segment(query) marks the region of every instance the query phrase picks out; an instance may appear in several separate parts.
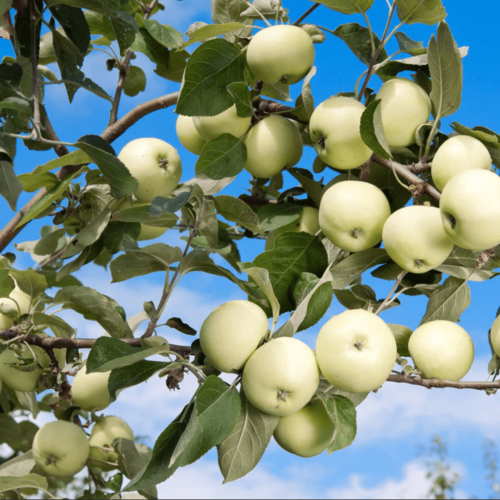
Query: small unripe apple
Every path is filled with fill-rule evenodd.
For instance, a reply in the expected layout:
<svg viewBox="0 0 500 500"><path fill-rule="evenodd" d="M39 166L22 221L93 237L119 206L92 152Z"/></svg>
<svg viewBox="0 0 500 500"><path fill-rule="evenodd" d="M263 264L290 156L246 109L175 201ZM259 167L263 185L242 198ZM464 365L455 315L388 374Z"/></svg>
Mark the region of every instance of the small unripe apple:
<svg viewBox="0 0 500 500"><path fill-rule="evenodd" d="M484 170L473 169L463 172L453 177L444 188L440 202L440 207L443 225L447 235L457 246L471 250L485 250L500 244L500 178L495 173Z"/></svg>
<svg viewBox="0 0 500 500"><path fill-rule="evenodd" d="M364 105L354 99L346 97L331 97L316 108L311 117L309 127L311 139L314 147L321 160L331 167L342 170L347 170L359 167L371 158L372 152L361 139L360 128L361 117L365 109Z"/></svg>
<svg viewBox="0 0 500 500"><path fill-rule="evenodd" d="M334 437L335 427L323 403L320 400L316 399L309 403L296 413L285 417L281 417L274 433L274 437L277 443L284 449L290 453L306 458L317 456L327 449L332 442Z"/></svg>
<svg viewBox="0 0 500 500"><path fill-rule="evenodd" d="M33 458L44 474L55 477L67 477L75 475L84 468L88 459L90 449L88 440L86 434L80 427L73 423L65 421L55 421L44 425L36 434L33 443Z"/></svg>
<svg viewBox="0 0 500 500"><path fill-rule="evenodd" d="M207 141L215 138L223 134L228 133L237 138L239 138L247 132L251 123L251 117L238 117L236 105L234 105L223 112L215 116L197 117L193 117L193 122L196 129L200 136Z"/></svg>
<svg viewBox="0 0 500 500"><path fill-rule="evenodd" d="M492 170L492 161L488 149L478 139L468 136L454 136L446 141L437 151L432 162L432 178L437 188L442 191L450 179L461 172L472 169Z"/></svg>
<svg viewBox="0 0 500 500"><path fill-rule="evenodd" d="M320 375L315 354L305 343L293 338L284 337L272 340L255 351L245 365L242 382L245 395L252 404L265 413L281 417L290 415L300 410L312 399L319 385Z"/></svg>
<svg viewBox="0 0 500 500"><path fill-rule="evenodd" d="M247 150L247 161L244 168L254 176L260 178L269 178L279 173L283 169L292 167L300 161L303 153L303 143L301 135L297 127L289 120L280 116L269 116L261 121L252 128L245 139L245 143Z"/></svg>
<svg viewBox="0 0 500 500"><path fill-rule="evenodd" d="M500 357L500 316L498 316L492 324L490 337L491 343L496 354Z"/></svg>
<svg viewBox="0 0 500 500"><path fill-rule="evenodd" d="M235 373L243 368L248 359L257 348L268 332L268 319L263 310L256 304L243 300L236 300L225 303L213 310L205 320L200 331L200 341L203 352L211 365L220 371L230 373Z"/></svg>
<svg viewBox="0 0 500 500"><path fill-rule="evenodd" d="M11 328L13 324L13 320L9 317L7 315L3 314L0 313L0 331L5 330L7 330Z"/></svg>
<svg viewBox="0 0 500 500"><path fill-rule="evenodd" d="M317 339L316 348L316 353L321 373L334 386L342 390L354 393L366 393L377 389L386 381L394 366L397 355L397 348L395 339L391 330L382 319L373 313L359 309L346 311L331 318L321 329Z"/></svg>
<svg viewBox="0 0 500 500"><path fill-rule="evenodd" d="M267 238L265 246L266 251L272 250L274 248L277 235L286 232L305 232L314 235L320 230L318 219L319 211L312 207L304 207L298 219L288 224L270 232Z"/></svg>
<svg viewBox="0 0 500 500"><path fill-rule="evenodd" d="M139 187L134 193L138 201L143 202L152 202L157 196L168 197L178 184L182 174L182 167L181 160L176 149L164 141L154 138L141 138L129 142L121 151L118 157L126 166L134 178L138 181Z"/></svg>
<svg viewBox="0 0 500 500"><path fill-rule="evenodd" d="M382 122L387 142L390 147L404 147L412 145L416 142L416 131L422 125L428 122L432 109L432 104L429 96L421 86L410 80L402 78L394 78L384 83L378 93L376 98L382 100L381 106Z"/></svg>
<svg viewBox="0 0 500 500"><path fill-rule="evenodd" d="M179 140L184 147L193 154L200 155L207 141L199 133L195 126L193 117L181 115L178 115L176 126L176 132Z"/></svg>
<svg viewBox="0 0 500 500"><path fill-rule="evenodd" d="M31 306L31 297L27 294L22 291L16 284L14 289L9 295L9 297L0 298L0 305L6 305L14 309L21 316L27 314L29 314Z"/></svg>
<svg viewBox="0 0 500 500"><path fill-rule="evenodd" d="M375 186L366 182L352 181L343 181L335 184L326 191L322 198L319 213L319 224L323 233L333 244L346 251L357 252L371 248L382 240L382 231L385 223L391 214L389 202L383 192Z"/></svg>
<svg viewBox="0 0 500 500"><path fill-rule="evenodd" d="M409 206L396 211L388 219L383 229L383 243L388 254L400 267L412 273L421 274L433 269L442 264L450 254L453 248L453 243L444 231L439 208L425 206Z"/></svg>
<svg viewBox="0 0 500 500"><path fill-rule="evenodd" d="M123 438L134 442L134 434L132 430L126 422L120 418L113 416L109 416L100 418L93 428L89 439L90 449L90 460L89 465L94 468L98 468L106 472L116 469L117 467L101 462L117 463L118 459L118 455L114 450L112 444L115 439Z"/></svg>
<svg viewBox="0 0 500 500"><path fill-rule="evenodd" d="M433 378L460 381L468 372L473 364L474 356L474 345L470 336L462 327L450 321L437 320L423 324L414 331L409 340L408 347L411 356L416 366L421 373L423 378Z"/></svg>
<svg viewBox="0 0 500 500"><path fill-rule="evenodd" d="M86 411L98 411L107 408L110 404L110 394L108 388L108 383L111 372L94 372L87 375L86 366L85 364L77 374L74 379L72 385L72 398L75 405L80 407Z"/></svg>
<svg viewBox="0 0 500 500"><path fill-rule="evenodd" d="M267 28L255 34L248 45L247 54L247 62L250 69L256 79L269 84L294 84L303 79L309 72L314 64L315 52L313 43L310 36L302 28L288 25L279 25Z"/></svg>

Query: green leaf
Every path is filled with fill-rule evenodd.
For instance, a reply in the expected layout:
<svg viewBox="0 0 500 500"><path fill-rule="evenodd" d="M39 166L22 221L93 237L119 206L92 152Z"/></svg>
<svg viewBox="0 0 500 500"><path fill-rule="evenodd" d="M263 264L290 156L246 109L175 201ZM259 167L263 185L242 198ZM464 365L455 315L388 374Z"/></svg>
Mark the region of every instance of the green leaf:
<svg viewBox="0 0 500 500"><path fill-rule="evenodd" d="M182 34L169 25L161 25L158 21L149 19L142 19L138 22L143 22L146 29L153 38L159 43L165 47L172 49L177 49L181 47L184 41Z"/></svg>
<svg viewBox="0 0 500 500"><path fill-rule="evenodd" d="M16 210L17 202L19 196L23 190L23 186L16 176L14 170L12 163L5 161L0 161L0 195L2 195L8 203L10 208L14 211Z"/></svg>
<svg viewBox="0 0 500 500"><path fill-rule="evenodd" d="M40 475L36 474L27 474L27 475L18 477L0 476L0 493L12 490L16 490L20 488L33 488L37 490L48 491L48 482L46 478Z"/></svg>
<svg viewBox="0 0 500 500"><path fill-rule="evenodd" d="M347 398L343 396L331 396L326 398L321 399L335 426L334 438L328 449L328 454L346 448L354 441L357 432L356 411L354 404Z"/></svg>
<svg viewBox="0 0 500 500"><path fill-rule="evenodd" d="M174 214L166 211L157 215L152 215L152 206L137 206L120 210L113 215L113 220L118 221L132 223L143 223L149 226L160 227L165 227L169 228L176 224L178 217ZM157 198L153 201L164 200L161 198ZM156 203L155 207L159 207L159 203Z"/></svg>
<svg viewBox="0 0 500 500"><path fill-rule="evenodd" d="M398 354L403 357L411 357L408 349L408 343L413 331L409 328L405 326L396 324L387 323L387 325L391 330L394 335L396 341L397 349Z"/></svg>
<svg viewBox="0 0 500 500"><path fill-rule="evenodd" d="M144 54L153 62L159 65L165 65L169 67L174 54L169 54L169 49L154 39L145 28L140 28L135 35L135 39L130 48L135 52L140 52Z"/></svg>
<svg viewBox="0 0 500 500"><path fill-rule="evenodd" d="M424 47L423 42L414 41L403 32L396 32L395 36L398 42L400 51L402 51L414 56L422 55L427 53L427 49Z"/></svg>
<svg viewBox="0 0 500 500"><path fill-rule="evenodd" d="M0 297L8 297L15 287L15 282L10 275L9 270L3 268L0 272Z"/></svg>
<svg viewBox="0 0 500 500"><path fill-rule="evenodd" d="M231 22L233 23L228 23L212 25L207 25L193 31L189 36L189 40L183 43L181 47L184 48L192 44L206 40L215 37L243 29L246 28L244 24L236 22Z"/></svg>
<svg viewBox="0 0 500 500"><path fill-rule="evenodd" d="M183 49L182 51L172 52L168 53L168 59L161 62L156 61L157 65L155 72L157 75L168 80L181 83L182 81L187 62L191 54Z"/></svg>
<svg viewBox="0 0 500 500"><path fill-rule="evenodd" d="M223 112L234 104L233 98L226 88L232 83L244 81L244 72L245 66L240 47L222 39L216 39L204 43L194 51L187 64L183 85L176 108L176 113L188 116L214 116Z"/></svg>
<svg viewBox="0 0 500 500"><path fill-rule="evenodd" d="M155 374L169 365L167 362L147 361L140 361L132 365L112 370L110 376L108 383L108 389L110 393L112 402L116 400L118 390L141 384L147 380Z"/></svg>
<svg viewBox="0 0 500 500"><path fill-rule="evenodd" d="M322 183L315 180L311 172L305 169L294 167L288 169L288 172L299 181L301 185L317 207L320 206L322 197L324 192L324 188Z"/></svg>
<svg viewBox="0 0 500 500"><path fill-rule="evenodd" d="M253 261L256 267L267 269L274 292L281 306L281 314L295 309L291 296L293 292L293 287L302 272L308 272L318 275L322 275L328 266L328 260L326 251L319 238L305 233L286 232L280 234L276 237L274 249L261 254Z"/></svg>
<svg viewBox="0 0 500 500"><path fill-rule="evenodd" d="M183 192L172 198L168 198L158 197L154 199L151 205L151 215L156 216L166 213L174 214L182 209L188 201L191 195L192 191Z"/></svg>
<svg viewBox="0 0 500 500"><path fill-rule="evenodd" d="M111 262L110 267L113 283L124 281L138 276L142 276L156 272L164 272L168 270L169 266L176 262L179 262L182 258L182 251L177 247L171 247L162 243L157 243L135 250L127 250L124 255L119 256Z"/></svg>
<svg viewBox="0 0 500 500"><path fill-rule="evenodd" d="M460 279L453 277L449 277L440 288L437 289L430 297L425 314L421 321L421 325L428 322L438 320L447 320L453 322L459 321L461 314L469 307L471 300L470 289L466 280Z"/></svg>
<svg viewBox="0 0 500 500"><path fill-rule="evenodd" d="M372 55L369 32L368 29L356 23L351 23L340 26L332 33L345 42L352 51L361 62L369 66L371 61ZM384 48L382 49L377 59L376 63L380 63L387 59L388 55ZM380 46L380 41L377 36L373 34L376 48Z"/></svg>
<svg viewBox="0 0 500 500"><path fill-rule="evenodd" d="M33 392L26 392L14 391L21 407L31 412L34 419L36 419L40 411L39 408L35 393Z"/></svg>
<svg viewBox="0 0 500 500"><path fill-rule="evenodd" d="M44 292L47 288L47 282L44 276L39 273L30 270L24 271L13 270L9 272L16 282L21 291L25 293L31 297L31 299L34 299Z"/></svg>
<svg viewBox="0 0 500 500"><path fill-rule="evenodd" d="M100 35L113 42L116 38L110 19L106 16L101 13L89 10L85 10L84 14L91 33L93 35ZM92 41L95 43L95 40Z"/></svg>
<svg viewBox="0 0 500 500"><path fill-rule="evenodd" d="M319 385L315 395L323 399L330 396L342 396L347 398L353 403L355 407L359 406L367 397L370 393L350 393L339 389L333 386L321 375Z"/></svg>
<svg viewBox="0 0 500 500"><path fill-rule="evenodd" d="M371 306L374 307L382 303L382 300L377 300L376 295L372 288L366 285L354 284L349 289L335 290L335 295L340 304L349 309L367 309ZM400 303L397 299L388 307L397 307Z"/></svg>
<svg viewBox="0 0 500 500"><path fill-rule="evenodd" d="M251 102L251 96L250 92L246 83L242 82L237 82L230 84L227 88L228 92L232 95L236 105L237 111L237 115L241 117L249 117L253 116L253 108Z"/></svg>
<svg viewBox="0 0 500 500"><path fill-rule="evenodd" d="M220 24L237 21L241 16L244 11L248 8L248 6L245 0L212 0L212 17L214 22Z"/></svg>
<svg viewBox="0 0 500 500"><path fill-rule="evenodd" d="M479 269L478 266L480 258L483 252L464 249L459 247L455 247L449 256L436 270L447 275L462 279L467 279L470 281L479 282L496 277L499 273L492 270L498 266L498 263L494 260L489 261Z"/></svg>
<svg viewBox="0 0 500 500"><path fill-rule="evenodd" d="M84 14L82 9L65 5L55 5L50 8L50 11L53 17L57 20L64 30L68 38L78 49L82 55L86 54L90 44L90 31Z"/></svg>
<svg viewBox="0 0 500 500"><path fill-rule="evenodd" d="M144 72L140 67L136 66L130 65L128 69L124 84L123 91L125 95L133 97L144 91L146 87L146 76Z"/></svg>
<svg viewBox="0 0 500 500"><path fill-rule="evenodd" d="M229 177L234 177L243 170L247 160L247 151L244 142L230 134L225 133L207 142L199 158L196 163L195 169L197 176L202 174L212 179L219 180Z"/></svg>
<svg viewBox="0 0 500 500"><path fill-rule="evenodd" d="M59 181L55 175L49 172L42 174L22 174L17 177L21 184L24 191L29 192L35 192L44 187L49 190L56 185L57 185Z"/></svg>
<svg viewBox="0 0 500 500"><path fill-rule="evenodd" d="M56 337L63 338L73 338L75 331L70 325L60 318L56 316L52 315L48 315L40 312L35 312L33 315L33 322L36 327L41 329L50 328L53 333Z"/></svg>
<svg viewBox="0 0 500 500"><path fill-rule="evenodd" d="M30 103L24 99L17 97L8 97L0 102L0 110L5 109L9 109L13 110L18 111L30 117L32 116L33 112Z"/></svg>
<svg viewBox="0 0 500 500"><path fill-rule="evenodd" d="M279 417L272 416L264 413L254 407L246 398L242 391L241 398L242 410L238 421L233 431L218 447L218 461L221 472L224 478L224 484L241 478L253 470L259 462L265 451L279 422Z"/></svg>
<svg viewBox="0 0 500 500"><path fill-rule="evenodd" d="M4 463L0 467L0 477L10 476L11 477L21 477L29 474L34 467L35 466L35 462L33 458L33 451L29 451L13 458Z"/></svg>
<svg viewBox="0 0 500 500"><path fill-rule="evenodd" d="M0 444L7 444L12 447L22 439L22 431L19 425L13 418L8 415L4 414L0 414Z"/></svg>
<svg viewBox="0 0 500 500"><path fill-rule="evenodd" d="M363 113L361 119L360 131L363 142L375 153L382 158L387 159L392 158L391 151L386 139L382 122L381 99L377 99L370 103Z"/></svg>
<svg viewBox="0 0 500 500"><path fill-rule="evenodd" d="M370 9L374 1L375 0L319 0L319 4L320 3L333 10L347 15L352 14L363 13Z"/></svg>
<svg viewBox="0 0 500 500"><path fill-rule="evenodd" d="M437 38L433 35L429 43L428 52L429 67L432 81L432 90L430 95L433 106L433 114L436 121L447 116L451 115L457 111L461 104L463 80L463 70L460 52L447 23L443 21L439 25L437 31Z"/></svg>
<svg viewBox="0 0 500 500"><path fill-rule="evenodd" d="M45 226L50 228L50 232L41 238L37 243L34 248L34 253L41 256L50 255L58 250L59 240L65 235L66 231L64 228L58 229L54 225L53 227Z"/></svg>
<svg viewBox="0 0 500 500"><path fill-rule="evenodd" d="M91 162L91 158L82 150L79 149L68 154L50 161L42 166L37 166L33 172L33 174L37 174L37 175L45 173L55 169L61 168L65 166L72 165L81 165L87 164Z"/></svg>
<svg viewBox="0 0 500 500"><path fill-rule="evenodd" d="M55 303L61 303L64 309L71 309L84 316L85 319L98 322L111 337L120 338L132 337L132 333L127 323L123 318L119 311L120 306L117 302L91 288L83 286L74 286L72 287L67 287L58 291L55 296Z"/></svg>
<svg viewBox="0 0 500 500"><path fill-rule="evenodd" d="M271 231L296 221L299 217L304 207L288 203L281 204L268 204L259 209L257 216L259 217L261 227L266 231Z"/></svg>
<svg viewBox="0 0 500 500"><path fill-rule="evenodd" d="M137 25L133 17L129 14L125 12L115 12L110 18L111 23L120 51L120 55L124 55L125 51L131 46L135 39L136 33L138 29Z"/></svg>
<svg viewBox="0 0 500 500"><path fill-rule="evenodd" d="M101 0L46 0L45 3L50 7L54 5L63 4L99 12L99 13L112 15L116 11L127 11L130 1L128 0L107 0L104 2Z"/></svg>
<svg viewBox="0 0 500 500"><path fill-rule="evenodd" d="M240 226L257 234L262 234L263 230L260 225L258 217L248 205L238 198L226 195L220 195L214 198L215 206L217 211L221 216L230 221L236 223Z"/></svg>
<svg viewBox="0 0 500 500"><path fill-rule="evenodd" d="M433 25L445 19L447 15L441 0L396 0L398 18L404 23L407 24L421 23L429 25Z"/></svg>

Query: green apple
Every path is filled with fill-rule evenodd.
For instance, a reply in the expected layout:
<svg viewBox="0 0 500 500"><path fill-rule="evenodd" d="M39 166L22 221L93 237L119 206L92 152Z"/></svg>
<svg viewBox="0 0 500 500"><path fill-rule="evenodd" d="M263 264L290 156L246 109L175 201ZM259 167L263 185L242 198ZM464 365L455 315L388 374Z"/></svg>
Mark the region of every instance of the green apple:
<svg viewBox="0 0 500 500"><path fill-rule="evenodd" d="M284 449L290 453L306 458L314 457L325 451L332 442L334 437L335 427L323 403L319 399L314 399L300 410L292 415L280 418L278 425L274 433L274 437L277 443Z"/></svg>
<svg viewBox="0 0 500 500"><path fill-rule="evenodd" d="M467 136L454 136L446 141L437 151L432 162L432 178L437 188L442 191L450 179L461 172L472 169L492 170L492 161L488 149L478 139Z"/></svg>
<svg viewBox="0 0 500 500"><path fill-rule="evenodd" d="M315 354L305 343L293 338L284 337L272 340L255 351L245 365L242 382L245 394L248 399L255 407L268 414L283 417L295 413L305 406L313 397L318 387L320 376Z"/></svg>
<svg viewBox="0 0 500 500"><path fill-rule="evenodd" d="M320 230L318 219L319 212L316 208L310 207L304 207L298 219L288 224L270 232L265 243L265 250L268 251L274 248L277 235L286 232L305 232L314 235Z"/></svg>
<svg viewBox="0 0 500 500"><path fill-rule="evenodd" d="M360 131L360 125L361 117L365 109L364 105L352 98L344 97L331 97L316 108L311 117L309 125L310 134L313 145L321 160L331 167L342 170L348 170L359 167L371 158L372 152L365 144L361 138Z"/></svg>
<svg viewBox="0 0 500 500"><path fill-rule="evenodd" d="M382 122L387 142L390 147L404 147L412 145L416 142L416 131L422 125L428 122L432 109L432 104L429 96L422 87L410 80L402 78L394 78L384 83L378 93L376 98L382 100L381 106Z"/></svg>
<svg viewBox="0 0 500 500"><path fill-rule="evenodd" d="M33 443L33 457L36 463L45 475L56 477L66 477L75 475L84 468L88 459L90 450L89 442L85 433L80 427L73 423L65 421L55 421L44 425L36 434Z"/></svg>
<svg viewBox="0 0 500 500"><path fill-rule="evenodd" d="M302 28L288 25L279 25L267 28L257 33L250 41L247 51L247 62L250 70L256 79L268 84L294 84L303 79L309 72L314 64L315 54L314 46L311 38Z"/></svg>
<svg viewBox="0 0 500 500"><path fill-rule="evenodd" d="M86 411L99 411L107 408L110 404L110 394L108 388L108 383L111 372L95 372L87 374L85 364L77 374L74 379L72 385L72 398L75 405L80 407Z"/></svg>
<svg viewBox="0 0 500 500"><path fill-rule="evenodd" d="M166 197L173 191L179 182L182 174L182 167L181 160L176 149L164 141L154 138L141 138L129 142L121 151L118 157L126 166L134 178L138 181L139 187L134 193L138 201L143 202L152 202L154 198L159 196Z"/></svg>
<svg viewBox="0 0 500 500"><path fill-rule="evenodd" d="M193 154L200 155L207 141L201 136L195 126L193 117L181 115L179 115L176 122L176 132L179 140L184 147Z"/></svg>
<svg viewBox="0 0 500 500"><path fill-rule="evenodd" d="M474 361L474 344L468 333L460 326L450 321L442 320L436 320L421 325L414 331L409 340L408 347L411 356L416 366L421 373L423 378L433 378L460 381L469 371Z"/></svg>
<svg viewBox="0 0 500 500"><path fill-rule="evenodd" d="M202 349L210 364L220 371L230 373L235 373L242 369L249 358L257 348L268 332L268 320L266 315L258 305L244 300L235 300L226 303L214 309L205 320L200 331L200 341Z"/></svg>
<svg viewBox="0 0 500 500"><path fill-rule="evenodd" d="M412 273L421 274L438 267L446 260L453 248L453 243L446 234L441 221L441 216L438 208L426 206L409 206L396 211L388 219L383 229L383 240L384 246L391 259L404 269Z"/></svg>
<svg viewBox="0 0 500 500"><path fill-rule="evenodd" d="M491 328L490 338L492 346L496 354L500 357L500 316L498 316L493 323L492 327Z"/></svg>
<svg viewBox="0 0 500 500"><path fill-rule="evenodd" d="M495 173L484 170L475 169L463 172L453 177L444 188L440 202L440 207L443 225L447 235L457 246L472 250L485 250L500 244L500 179Z"/></svg>
<svg viewBox="0 0 500 500"><path fill-rule="evenodd" d="M18 287L17 282L14 289L9 295L9 297L0 298L0 305L5 305L14 309L21 316L29 313L31 308L31 296L25 293Z"/></svg>
<svg viewBox="0 0 500 500"><path fill-rule="evenodd" d="M397 355L396 341L391 330L382 319L373 313L359 309L346 311L330 319L321 329L317 339L316 348L316 354L321 372L331 384L342 390L354 393L366 393L377 389L386 381L394 366Z"/></svg>
<svg viewBox="0 0 500 500"><path fill-rule="evenodd" d="M123 438L134 442L134 434L132 430L125 421L120 418L112 416L108 416L100 418L93 428L89 440L90 448L89 465L94 468L98 468L106 472L116 469L117 467L101 462L118 463L118 455L114 450L112 444L115 439Z"/></svg>
<svg viewBox="0 0 500 500"><path fill-rule="evenodd" d="M12 319L6 315L0 313L0 331L9 329L12 327L13 323Z"/></svg>
<svg viewBox="0 0 500 500"><path fill-rule="evenodd" d="M223 134L228 133L238 138L244 135L249 129L251 122L251 117L241 117L237 115L237 109L235 104L223 112L215 116L198 117L194 117L193 120L194 125L199 135L207 141L215 138Z"/></svg>
<svg viewBox="0 0 500 500"><path fill-rule="evenodd" d="M344 250L351 252L358 252L372 247L382 240L382 231L385 223L391 214L389 202L383 192L378 188L370 183L357 181L342 181L331 186L324 194L321 201L319 213L319 224L324 235L335 245Z"/></svg>
<svg viewBox="0 0 500 500"><path fill-rule="evenodd" d="M245 139L245 143L247 150L247 160L245 169L254 176L258 178L268 178L277 174L286 168L292 167L300 161L303 153L303 143L301 135L297 127L289 120L280 116L269 116L261 121L252 128Z"/></svg>

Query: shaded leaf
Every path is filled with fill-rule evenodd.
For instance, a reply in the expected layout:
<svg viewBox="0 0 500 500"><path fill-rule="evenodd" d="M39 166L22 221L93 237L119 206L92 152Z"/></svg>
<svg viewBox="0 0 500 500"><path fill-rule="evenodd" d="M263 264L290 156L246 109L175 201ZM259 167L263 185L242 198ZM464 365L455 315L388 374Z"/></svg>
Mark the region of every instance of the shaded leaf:
<svg viewBox="0 0 500 500"><path fill-rule="evenodd" d="M12 163L5 161L0 161L0 193L8 203L10 208L14 211L16 210L17 202L19 196L23 190L23 186L16 176L14 170Z"/></svg>
<svg viewBox="0 0 500 500"><path fill-rule="evenodd" d="M206 25L199 28L195 30L189 34L189 40L183 43L181 47L184 48L194 43L200 42L208 39L243 29L245 26L244 24L236 22L231 22L233 23L228 23L212 25Z"/></svg>
<svg viewBox="0 0 500 500"><path fill-rule="evenodd" d="M344 14L353 14L366 12L373 4L374 0L319 0L319 4L320 3L331 9Z"/></svg>
<svg viewBox="0 0 500 500"><path fill-rule="evenodd" d="M391 151L386 139L382 122L381 99L376 99L370 103L362 114L361 121L360 131L363 142L375 153L382 158L387 159L392 158Z"/></svg>
<svg viewBox="0 0 500 500"><path fill-rule="evenodd" d="M413 331L409 328L405 326L396 324L387 323L387 325L391 330L394 335L396 341L397 349L398 354L403 357L411 357L408 349L408 343Z"/></svg>
<svg viewBox="0 0 500 500"><path fill-rule="evenodd" d="M215 206L217 211L221 216L230 221L236 223L242 227L258 234L262 234L263 230L259 223L259 218L248 205L238 198L226 195L220 195L214 198Z"/></svg>
<svg viewBox="0 0 500 500"><path fill-rule="evenodd" d="M354 441L357 432L356 411L354 404L347 398L343 396L332 396L321 399L333 422L335 427L334 438L328 449L328 455L335 451L343 449L347 447Z"/></svg>
<svg viewBox="0 0 500 500"><path fill-rule="evenodd" d="M397 7L397 13L400 20L404 23L408 24L421 23L429 25L433 25L445 19L447 15L441 0L395 0Z"/></svg>

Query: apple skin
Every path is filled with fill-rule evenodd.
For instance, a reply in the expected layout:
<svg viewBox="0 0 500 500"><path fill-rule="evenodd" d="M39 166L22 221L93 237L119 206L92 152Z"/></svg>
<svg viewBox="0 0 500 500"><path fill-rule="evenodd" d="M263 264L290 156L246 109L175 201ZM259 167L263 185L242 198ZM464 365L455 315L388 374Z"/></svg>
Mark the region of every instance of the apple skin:
<svg viewBox="0 0 500 500"><path fill-rule="evenodd" d="M193 117L181 115L179 115L176 122L176 132L179 140L184 147L193 154L200 155L207 141L201 136L195 126Z"/></svg>
<svg viewBox="0 0 500 500"><path fill-rule="evenodd" d="M235 373L242 369L249 358L255 351L268 332L268 319L263 310L256 304L243 300L236 300L225 303L213 310L205 320L200 331L200 341L203 352L211 365L220 371L228 373Z"/></svg>
<svg viewBox="0 0 500 500"><path fill-rule="evenodd" d="M382 240L382 231L385 223L391 214L389 202L383 192L375 186L366 182L352 181L342 181L333 185L324 193L319 210L319 224L324 235L335 245L343 250L351 252L358 252L372 247Z"/></svg>
<svg viewBox="0 0 500 500"><path fill-rule="evenodd" d="M453 243L446 234L441 221L441 215L438 208L425 206L409 206L398 210L389 217L383 229L383 240L384 246L391 259L404 269L412 273L421 274L438 267L446 260L453 248Z"/></svg>
<svg viewBox="0 0 500 500"><path fill-rule="evenodd" d="M139 182L139 188L133 193L139 202L151 203L153 199L159 196L168 197L179 183L182 173L182 167L181 160L176 149L164 141L154 138L141 138L129 142L121 151L118 157L125 165L128 169L133 177Z"/></svg>
<svg viewBox="0 0 500 500"><path fill-rule="evenodd" d="M416 329L411 336L408 345L409 352L417 368L422 374L422 378L433 378L460 381L469 371L474 361L474 344L468 333L460 326L455 323L444 320L437 320L423 324Z"/></svg>
<svg viewBox="0 0 500 500"><path fill-rule="evenodd" d="M500 244L500 179L495 173L484 170L472 169L461 173L453 177L444 188L440 202L440 208L444 229L449 238L459 247L472 250L485 250ZM454 218L454 222L450 220L450 216Z"/></svg>
<svg viewBox="0 0 500 500"><path fill-rule="evenodd" d="M265 251L271 250L274 248L277 235L286 232L305 232L314 235L320 230L319 222L318 219L319 213L318 209L311 207L304 207L298 219L288 224L270 232L265 243Z"/></svg>
<svg viewBox="0 0 500 500"><path fill-rule="evenodd" d="M215 138L223 134L228 133L237 138L242 137L249 129L251 122L251 117L241 117L237 115L237 109L235 104L223 112L215 116L197 117L193 117L193 123L199 135L207 141Z"/></svg>
<svg viewBox="0 0 500 500"><path fill-rule="evenodd" d="M113 416L107 416L100 419L94 426L89 439L90 449L89 459L90 459L89 465L94 468L98 468L105 472L116 469L116 467L98 462L92 460L98 460L106 462L117 463L118 459L118 455L114 450L112 446L114 439L119 438L123 438L134 442L134 434L132 430L126 422L120 418ZM101 448L109 448L111 451L106 451Z"/></svg>
<svg viewBox="0 0 500 500"><path fill-rule="evenodd" d="M31 297L27 294L22 291L16 284L14 289L9 295L9 297L0 298L0 305L7 305L13 308L15 311L20 313L20 316L27 314L29 314L31 306Z"/></svg>
<svg viewBox="0 0 500 500"><path fill-rule="evenodd" d="M314 457L324 452L333 441L334 435L335 427L328 413L323 404L320 400L316 399L309 403L300 410L292 415L280 418L278 425L274 433L274 437L276 441L282 448L290 453L306 458Z"/></svg>
<svg viewBox="0 0 500 500"><path fill-rule="evenodd" d="M419 126L428 122L432 109L432 104L429 96L422 87L410 80L402 78L394 78L384 83L378 93L376 97L382 100L381 106L382 122L387 142L390 147L404 147L412 145L416 142L416 132Z"/></svg>
<svg viewBox="0 0 500 500"><path fill-rule="evenodd" d="M302 28L288 25L277 25L260 31L254 35L248 46L247 53L247 62L250 70L256 79L268 84L275 84L279 83L291 85L300 81L308 74L314 64L315 54L314 45L311 38Z"/></svg>
<svg viewBox="0 0 500 500"><path fill-rule="evenodd" d="M492 170L492 161L488 150L478 139L467 136L454 136L446 141L438 150L433 159L431 172L433 181L438 189L442 191L450 179L461 172L472 169Z"/></svg>
<svg viewBox="0 0 500 500"><path fill-rule="evenodd" d="M298 129L292 122L285 118L280 116L269 116L261 121L252 128L245 139L245 143L247 150L247 160L245 169L254 176L258 178L269 178L277 174L285 168L294 167L300 160L303 153L303 141L300 133Z"/></svg>
<svg viewBox="0 0 500 500"><path fill-rule="evenodd" d="M11 318L6 315L0 313L0 330L7 330L11 328L13 324L13 322Z"/></svg>
<svg viewBox="0 0 500 500"><path fill-rule="evenodd" d="M55 477L66 477L75 475L84 468L88 459L90 449L89 442L85 433L82 429L75 424L65 421L55 421L45 425L36 433L33 443L33 458L44 474ZM48 464L49 459L51 463Z"/></svg>
<svg viewBox="0 0 500 500"><path fill-rule="evenodd" d="M314 351L304 343L294 338L283 337L272 340L255 351L245 365L242 382L245 394L248 399L255 407L268 414L281 417L290 415L300 410L312 399L319 385L320 374Z"/></svg>
<svg viewBox="0 0 500 500"><path fill-rule="evenodd" d="M359 167L371 158L372 152L361 139L360 130L361 117L365 109L364 105L354 99L346 97L331 97L316 108L311 117L309 127L312 143L318 155L327 165L340 170L348 170Z"/></svg>
<svg viewBox="0 0 500 500"><path fill-rule="evenodd" d="M393 333L383 320L373 313L359 309L346 311L331 318L321 329L317 339L316 352L319 366L322 374L330 383L339 389L353 393L366 393L377 389L386 381L394 366L397 355L397 347Z"/></svg>
<svg viewBox="0 0 500 500"><path fill-rule="evenodd" d="M498 316L492 324L490 337L491 343L496 354L500 357L500 316Z"/></svg>
<svg viewBox="0 0 500 500"><path fill-rule="evenodd" d="M87 373L85 364L74 378L72 385L72 398L75 405L80 407L86 411L99 411L107 408L110 404L110 394L108 390L108 383L111 372L96 372L88 374Z"/></svg>

